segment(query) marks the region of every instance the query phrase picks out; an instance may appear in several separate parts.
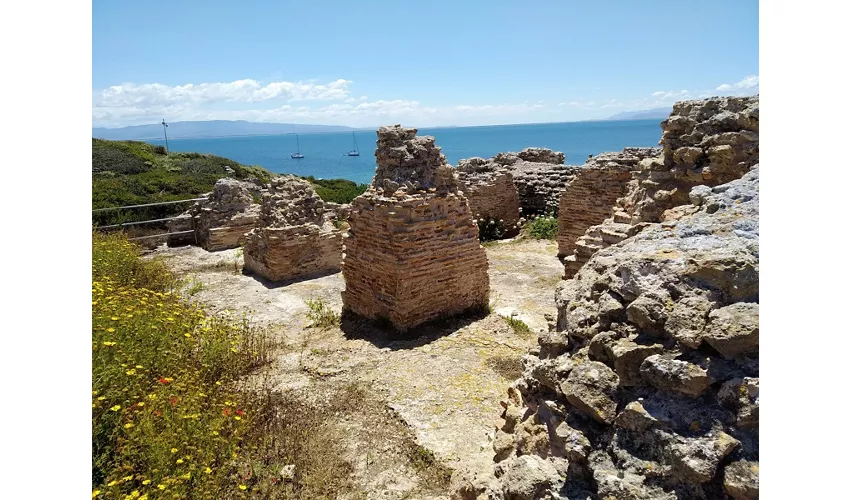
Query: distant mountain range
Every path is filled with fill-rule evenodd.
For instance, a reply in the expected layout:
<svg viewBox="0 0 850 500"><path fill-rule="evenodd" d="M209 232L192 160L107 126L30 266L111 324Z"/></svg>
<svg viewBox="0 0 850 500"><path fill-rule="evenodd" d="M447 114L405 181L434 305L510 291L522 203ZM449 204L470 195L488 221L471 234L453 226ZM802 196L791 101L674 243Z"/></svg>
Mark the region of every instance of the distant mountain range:
<svg viewBox="0 0 850 500"><path fill-rule="evenodd" d="M212 121L181 121L168 123L167 131L169 138L190 138L265 135L275 135L293 133L340 132L355 130L351 127L328 125L314 125L283 123L264 123L240 121L214 120ZM97 138L115 140L135 140L158 139L163 138L163 126L159 123L155 124L122 127L118 128L92 128L92 137Z"/></svg>
<svg viewBox="0 0 850 500"><path fill-rule="evenodd" d="M607 118L607 120L625 120L648 119L666 119L672 111L672 107L662 107L653 109L634 111L627 111L616 114Z"/></svg>

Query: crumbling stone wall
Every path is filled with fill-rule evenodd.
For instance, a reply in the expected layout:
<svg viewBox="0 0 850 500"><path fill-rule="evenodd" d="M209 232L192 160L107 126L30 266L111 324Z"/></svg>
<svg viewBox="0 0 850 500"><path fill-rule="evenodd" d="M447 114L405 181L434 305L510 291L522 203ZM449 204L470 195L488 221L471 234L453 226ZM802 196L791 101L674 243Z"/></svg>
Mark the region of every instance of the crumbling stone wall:
<svg viewBox="0 0 850 500"><path fill-rule="evenodd" d="M251 191L254 185L232 179L226 178L217 181L208 201L202 204L198 212L196 223L197 239L200 246L209 251L214 251L237 247L244 242L244 235L252 229L259 216L259 205L253 202Z"/></svg>
<svg viewBox="0 0 850 500"><path fill-rule="evenodd" d="M342 234L328 219L324 203L316 193L310 183L292 176L284 176L273 180L267 193L263 195L258 225L246 235L244 254L244 269L274 282L298 279L339 271L341 259Z"/></svg>
<svg viewBox="0 0 850 500"><path fill-rule="evenodd" d="M625 194L627 184L631 178L631 173L644 158L656 156L662 151L657 148L626 148L620 153L603 153L595 157L591 157L566 186L561 196L558 217L558 257L571 256L576 249L576 242L590 226L602 223L606 218L611 216L617 199Z"/></svg>
<svg viewBox="0 0 850 500"><path fill-rule="evenodd" d="M491 160L502 165L512 165L520 161L525 161L533 163L543 163L563 165L566 158L563 152L556 152L550 149L544 148L526 148L520 152L511 152L499 153Z"/></svg>
<svg viewBox="0 0 850 500"><path fill-rule="evenodd" d="M370 189L353 201L349 218L350 227L344 240L342 269L346 287L342 294L343 309L371 319L387 319L399 330L409 329L427 321L487 306L489 295L488 263L466 198L458 188L456 175L431 137L417 137L417 129L395 126L379 128L376 155L378 167Z"/></svg>
<svg viewBox="0 0 850 500"><path fill-rule="evenodd" d="M669 118L661 122L662 134L661 140L662 152L658 156L644 159L639 162L627 186L626 194L617 200L611 217L590 228L575 242L573 254L565 257L565 274L568 279L582 266L595 251L617 243L641 230L650 222L660 222L665 211L688 204L690 189L698 185L715 186L741 177L753 165L758 163L759 97L717 97L700 100L677 102Z"/></svg>
<svg viewBox="0 0 850 500"><path fill-rule="evenodd" d="M676 220L651 224L637 235L596 253L574 278L560 283L555 293L558 315L555 331L539 336L539 348L524 358L524 375L511 385L494 441L497 464L491 477L455 481L457 498L522 499L565 498L651 499L758 499L759 433L759 318L758 165L740 179L712 188L704 186L694 189L694 207Z"/></svg>
<svg viewBox="0 0 850 500"><path fill-rule="evenodd" d="M505 231L505 236L509 237L518 233L519 229L520 209L519 200L511 172L501 165L478 158L472 158L461 162L458 166L458 179L464 194L468 200L471 211L476 219L488 219L500 222Z"/></svg>

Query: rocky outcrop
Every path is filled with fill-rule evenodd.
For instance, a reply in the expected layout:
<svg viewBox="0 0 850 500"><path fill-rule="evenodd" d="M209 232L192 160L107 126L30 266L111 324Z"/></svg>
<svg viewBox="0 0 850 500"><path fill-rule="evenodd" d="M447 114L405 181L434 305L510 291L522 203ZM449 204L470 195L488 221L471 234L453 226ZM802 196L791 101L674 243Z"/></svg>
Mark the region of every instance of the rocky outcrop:
<svg viewBox="0 0 850 500"><path fill-rule="evenodd" d="M459 186L454 169L449 166L433 138L416 136L417 129L395 126L379 128L376 155L378 167L370 188L352 202L347 236L344 240L342 269L346 287L342 294L344 310L372 319L388 319L398 330L406 330L428 321L487 306L489 294L488 264L468 202Z"/></svg>
<svg viewBox="0 0 850 500"><path fill-rule="evenodd" d="M328 219L325 205L308 182L292 176L284 176L273 180L267 193L263 195L258 225L246 235L244 251L244 270L259 275L270 281L277 282L304 278L339 271L341 258L342 234Z"/></svg>
<svg viewBox="0 0 850 500"><path fill-rule="evenodd" d="M244 242L244 235L252 229L259 216L259 205L254 203L251 190L257 188L254 184L226 178L217 181L208 201L203 204L198 213L196 221L197 240L201 247L209 251L214 251L237 247Z"/></svg>
<svg viewBox="0 0 850 500"><path fill-rule="evenodd" d="M209 197L211 193L203 194L204 200L195 202L185 211L167 223L167 229L168 233L184 233L182 234L169 234L167 241L167 246L172 247L198 244L197 237L197 218L201 208Z"/></svg>
<svg viewBox="0 0 850 500"><path fill-rule="evenodd" d="M557 326L539 337L539 349L524 358L524 375L511 386L494 440L497 465L489 481L465 482L456 497L497 499L520 498L697 499L758 498L759 433L758 290L759 268L758 220L758 164L742 178L722 185L699 190L701 203L675 220L649 224L643 231L619 244L600 250L571 278L556 287Z"/></svg>
<svg viewBox="0 0 850 500"><path fill-rule="evenodd" d="M520 209L519 200L511 172L506 168L493 162L489 162L481 158L473 158L458 164L458 178L461 188L469 203L470 208L477 221L482 219L497 222L504 230L504 236L509 237L518 233L519 229Z"/></svg>
<svg viewBox="0 0 850 500"><path fill-rule="evenodd" d="M565 277L570 278L598 250L619 242L641 231L648 223L658 222L683 215L675 208L691 206L691 189L701 185L705 189L742 177L759 159L759 97L719 97L675 103L670 116L662 122L661 154L655 157L642 159L634 169L624 195L612 207L610 217L588 228L585 234L569 243L574 234L559 236L565 243L559 253L565 256ZM697 199L700 195L700 191L693 193Z"/></svg>
<svg viewBox="0 0 850 500"><path fill-rule="evenodd" d="M578 239L583 236L588 228L601 223L611 215L617 199L625 194L626 186L631 178L631 171L635 169L640 161L649 157L657 156L661 150L657 148L625 148L621 153L605 153L589 158L587 162L567 184L560 198L560 207L558 213L558 237L559 257L571 256L577 249ZM579 252L584 252L586 247L582 245Z"/></svg>

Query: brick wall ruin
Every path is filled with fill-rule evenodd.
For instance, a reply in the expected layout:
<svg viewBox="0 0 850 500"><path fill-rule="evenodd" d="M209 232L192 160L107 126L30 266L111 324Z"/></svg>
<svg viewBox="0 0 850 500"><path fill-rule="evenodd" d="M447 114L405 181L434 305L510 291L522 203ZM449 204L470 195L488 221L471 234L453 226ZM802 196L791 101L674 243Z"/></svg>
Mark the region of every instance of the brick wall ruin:
<svg viewBox="0 0 850 500"><path fill-rule="evenodd" d="M324 203L316 193L310 183L292 176L285 176L273 180L267 193L263 195L260 214L256 227L245 236L244 259L244 269L274 282L293 280L339 271L341 259L342 234L328 219Z"/></svg>
<svg viewBox="0 0 850 500"><path fill-rule="evenodd" d="M568 279L598 250L617 243L639 232L650 222L661 222L666 211L690 204L689 193L697 185L715 186L739 178L759 161L759 96L744 97L717 97L700 100L679 102L674 105L671 115L660 124L663 131L660 143L662 150L660 155L641 160L633 172L625 193L612 208L611 216L591 227L574 242L572 255L565 256L565 275Z"/></svg>
<svg viewBox="0 0 850 500"><path fill-rule="evenodd" d="M600 223L611 216L616 201L625 194L627 184L631 178L631 172L636 168L639 161L660 154L660 148L626 148L620 153L604 153L589 159L574 178L568 183L561 196L558 220L558 257L571 256L576 249L577 241L589 227ZM585 249L580 246L579 253Z"/></svg>
<svg viewBox="0 0 850 500"><path fill-rule="evenodd" d="M197 239L200 246L209 251L214 251L237 247L244 242L244 235L252 229L259 216L259 205L254 203L249 184L232 179L226 178L217 181L208 201L201 205L196 220Z"/></svg>
<svg viewBox="0 0 850 500"><path fill-rule="evenodd" d="M519 229L520 210L519 199L512 175L508 169L495 163L487 161L481 158L473 158L459 162L457 169L459 183L468 201L472 213L476 219L487 219L498 221L505 230L505 236L509 237L518 233Z"/></svg>
<svg viewBox="0 0 850 500"><path fill-rule="evenodd" d="M344 240L342 269L346 287L342 294L343 309L371 319L388 319L398 330L406 330L428 321L487 306L489 295L488 265L486 255L478 240L478 230L466 199L459 187L456 176L431 137L416 137L417 129L395 126L379 128L376 153L378 167L372 184L366 192L353 201L349 218L350 227Z"/></svg>

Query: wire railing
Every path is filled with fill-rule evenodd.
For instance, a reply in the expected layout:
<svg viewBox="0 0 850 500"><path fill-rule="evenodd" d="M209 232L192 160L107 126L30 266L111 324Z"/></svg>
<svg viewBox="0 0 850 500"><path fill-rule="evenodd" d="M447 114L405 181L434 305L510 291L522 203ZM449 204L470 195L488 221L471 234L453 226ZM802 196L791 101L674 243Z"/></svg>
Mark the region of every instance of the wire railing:
<svg viewBox="0 0 850 500"><path fill-rule="evenodd" d="M107 211L140 208L203 201L208 198L194 198L190 199L126 206L110 207L92 210L93 214ZM129 222L100 226L96 226L95 229L102 230L112 229L149 224L165 222L181 218L182 216L170 217L140 221ZM129 241L156 238L195 233L194 219L192 219L193 230L191 230L160 233L152 235L148 235L128 238ZM197 235L195 238L197 244Z"/></svg>

